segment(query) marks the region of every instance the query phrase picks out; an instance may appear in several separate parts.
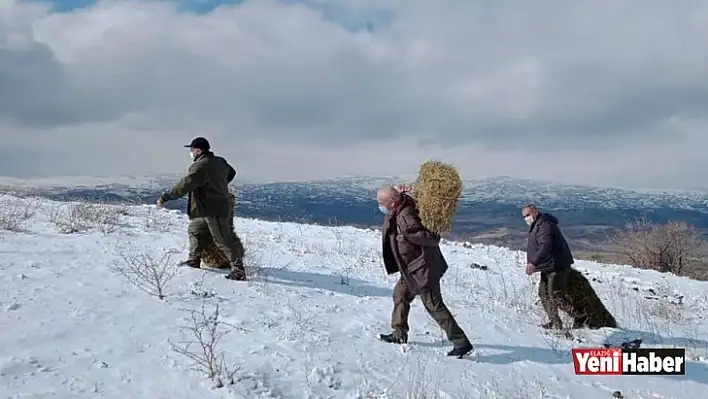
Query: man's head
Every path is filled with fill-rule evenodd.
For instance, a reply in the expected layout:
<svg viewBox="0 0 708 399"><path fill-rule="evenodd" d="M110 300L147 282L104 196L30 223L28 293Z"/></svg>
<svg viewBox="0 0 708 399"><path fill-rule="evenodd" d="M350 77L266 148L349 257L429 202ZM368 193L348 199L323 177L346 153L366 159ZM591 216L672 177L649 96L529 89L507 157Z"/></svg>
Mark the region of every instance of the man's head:
<svg viewBox="0 0 708 399"><path fill-rule="evenodd" d="M394 208L400 203L402 195L394 186L384 185L378 189L377 194L377 201L379 208L383 213L387 213Z"/></svg>
<svg viewBox="0 0 708 399"><path fill-rule="evenodd" d="M522 216L527 224L530 226L537 218L540 212L536 206L532 204L528 204L522 208Z"/></svg>
<svg viewBox="0 0 708 399"><path fill-rule="evenodd" d="M202 154L210 150L210 144L206 138L200 137L196 137L198 138L194 138L190 144L183 146L190 149L190 155L193 159Z"/></svg>

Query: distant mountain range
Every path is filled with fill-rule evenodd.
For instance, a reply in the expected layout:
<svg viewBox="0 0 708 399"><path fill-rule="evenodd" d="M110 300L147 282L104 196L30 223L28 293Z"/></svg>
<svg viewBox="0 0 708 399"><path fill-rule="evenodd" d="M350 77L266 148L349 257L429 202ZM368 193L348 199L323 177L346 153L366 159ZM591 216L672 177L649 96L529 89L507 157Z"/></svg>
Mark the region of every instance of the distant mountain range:
<svg viewBox="0 0 708 399"><path fill-rule="evenodd" d="M531 202L557 216L566 235L573 240L573 247L591 252L612 233L632 219L644 216L656 223L679 219L689 222L708 235L708 193L693 191L678 192L633 190L569 185L504 177L466 180L451 238L519 247L523 242L527 229L520 215L520 205ZM374 228L382 223L382 217L375 202L375 190L383 183L410 183L412 178L388 177L349 177L324 181L259 183L251 182L239 182L235 184L238 200L236 212L238 216L268 220L292 221L323 224L340 224ZM26 195L35 195L56 200L83 200L114 203L123 202L151 204L178 179L178 175L162 175L145 178L121 177L102 177L38 180L0 179L0 190ZM182 200L169 203L168 208L184 209L187 201Z"/></svg>

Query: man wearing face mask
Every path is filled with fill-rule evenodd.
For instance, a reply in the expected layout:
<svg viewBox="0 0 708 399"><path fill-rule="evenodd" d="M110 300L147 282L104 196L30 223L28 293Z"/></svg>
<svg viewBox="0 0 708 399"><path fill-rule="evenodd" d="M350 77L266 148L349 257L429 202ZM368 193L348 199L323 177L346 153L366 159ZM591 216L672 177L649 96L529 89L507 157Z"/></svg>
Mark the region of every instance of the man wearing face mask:
<svg viewBox="0 0 708 399"><path fill-rule="evenodd" d="M526 274L531 275L537 272L541 274L538 294L544 309L550 320L541 327L548 329L562 329L563 325L559 315L559 308L567 298L571 266L574 262L571 251L558 225L558 219L547 213L542 213L532 204L522 207L522 215L529 228L527 248L527 259Z"/></svg>
<svg viewBox="0 0 708 399"><path fill-rule="evenodd" d="M402 344L408 342L408 318L411 304L415 297L419 295L426 310L446 334L449 341L455 346L447 355L461 358L473 350L473 346L443 301L441 293L440 281L447 270L448 266L439 247L440 237L423 226L414 200L400 189L390 186L382 186L377 193L377 200L380 211L385 214L382 234L383 258L386 270L389 275L401 272L393 293L394 304L391 323L393 331L391 334L381 334L380 339L389 343Z"/></svg>
<svg viewBox="0 0 708 399"><path fill-rule="evenodd" d="M231 264L231 273L225 277L232 280L245 280L246 276L243 262L244 248L239 238L233 233L233 220L229 220L231 206L228 185L236 176L235 170L224 158L217 156L211 151L209 142L204 137L197 137L190 144L184 146L190 149L190 156L193 161L186 176L181 179L171 190L163 194L157 201L158 206L162 207L168 201L178 199L188 194L187 214L190 220L188 229L189 239L189 259L181 264L200 269L201 261L200 256L206 245L201 238L210 234L215 244L226 256Z"/></svg>

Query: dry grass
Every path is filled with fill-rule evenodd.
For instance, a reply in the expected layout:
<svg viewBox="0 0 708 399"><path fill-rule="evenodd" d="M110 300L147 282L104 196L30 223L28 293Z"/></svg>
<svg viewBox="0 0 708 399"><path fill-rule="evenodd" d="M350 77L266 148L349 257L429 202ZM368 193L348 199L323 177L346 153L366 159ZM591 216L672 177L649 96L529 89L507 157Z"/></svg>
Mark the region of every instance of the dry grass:
<svg viewBox="0 0 708 399"><path fill-rule="evenodd" d="M56 227L59 233L66 234L70 234L84 232L91 230L95 230L105 234L109 234L115 232L120 226L123 217L128 215L127 211L122 207L114 205L94 204L86 203L58 203L49 208L48 218L50 222Z"/></svg>
<svg viewBox="0 0 708 399"><path fill-rule="evenodd" d="M478 302L481 304L489 304L495 306L502 306L508 309L527 314L535 309L534 300L537 290L537 284L535 279L529 279L524 283L516 283L514 278L508 279L506 270L498 270L498 266L505 264L506 260L500 260L489 266L491 270L483 272L484 276L484 286L479 286L476 290L486 295L486 298ZM519 251L514 255L514 263L518 268L521 274L525 265L525 260ZM487 309L491 312L495 309Z"/></svg>
<svg viewBox="0 0 708 399"><path fill-rule="evenodd" d="M438 233L446 233L451 230L453 218L456 212L457 204L462 191L463 183L455 167L439 161L427 161L420 166L418 177L414 185L412 194L416 200L423 225L430 231Z"/></svg>
<svg viewBox="0 0 708 399"><path fill-rule="evenodd" d="M608 298L603 298L621 326L625 330L634 331L635 338L642 338L647 346L658 346L686 348L687 356L693 359L708 357L708 342L697 338L705 334L705 321L702 315L708 308L708 295L677 301L672 300L670 294L663 297L649 294L649 292L637 291L621 278L605 282L607 289L602 293ZM677 292L676 288L664 282L661 286L652 287L653 291L666 293Z"/></svg>
<svg viewBox="0 0 708 399"><path fill-rule="evenodd" d="M594 251L573 251L574 259L579 260L584 260L608 264L626 264L627 260L625 256L621 254L616 251L604 250L598 250Z"/></svg>
<svg viewBox="0 0 708 399"><path fill-rule="evenodd" d="M363 379L356 391L350 397L354 399L439 399L452 397L445 390L450 387L448 382L443 383L441 376L445 375L444 369L439 365L430 365L418 359L415 363L404 368L408 371L408 377L401 375L396 378L396 386L382 386ZM550 382L542 380L538 377L531 379L520 372L512 372L505 376L491 370L491 376L487 378L481 378L477 375L473 375L466 373L456 385L459 385L459 390L465 392L466 397L473 398L510 399L543 398L562 397L554 394L548 386Z"/></svg>
<svg viewBox="0 0 708 399"><path fill-rule="evenodd" d="M166 233L171 231L175 226L175 222L174 217L170 214L154 207L150 207L143 213L144 221L144 227L146 231L151 232Z"/></svg>

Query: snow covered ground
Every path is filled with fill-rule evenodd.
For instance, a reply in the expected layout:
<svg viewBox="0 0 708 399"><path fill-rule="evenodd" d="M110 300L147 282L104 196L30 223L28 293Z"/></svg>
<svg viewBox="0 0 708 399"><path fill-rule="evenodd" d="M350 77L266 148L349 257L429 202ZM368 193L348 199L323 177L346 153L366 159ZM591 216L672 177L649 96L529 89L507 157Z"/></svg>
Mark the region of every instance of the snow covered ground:
<svg viewBox="0 0 708 399"><path fill-rule="evenodd" d="M542 334L537 324L545 321L535 300L537 277L523 274L524 255L497 247L445 244L442 248L451 266L443 281L445 300L478 349L475 357L461 360L444 356L449 346L417 300L411 313L411 345L393 346L377 341L377 333L388 332L395 277L386 276L380 260L379 233L347 227L312 226L236 219L236 226L247 247L252 282L231 282L219 271L179 268L166 285L164 301L141 290L114 269L118 265L135 264L141 260L156 264L168 254L172 265L186 258L186 216L149 207L97 207L0 196L0 228L19 231L0 231L0 397L5 398L416 398L603 398L619 390L625 398L703 398L708 382L708 323L705 319L708 297L708 284L622 266L580 262L575 265L596 280L593 284L624 329L576 333L586 341L580 344ZM686 347L691 360L685 377L575 377L568 348L575 346L598 346L642 337L646 346ZM172 348L189 339L191 315L211 314L218 304L225 334L215 348L235 367L234 384L216 389L203 373L192 370L190 359ZM470 267L473 262L489 269ZM12 222L27 217L21 225Z"/></svg>

